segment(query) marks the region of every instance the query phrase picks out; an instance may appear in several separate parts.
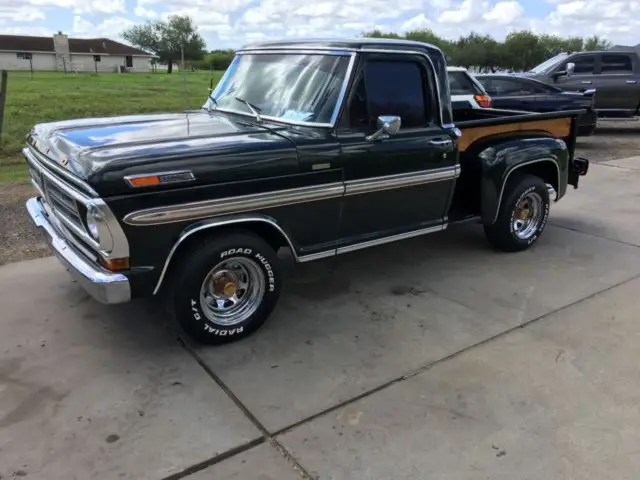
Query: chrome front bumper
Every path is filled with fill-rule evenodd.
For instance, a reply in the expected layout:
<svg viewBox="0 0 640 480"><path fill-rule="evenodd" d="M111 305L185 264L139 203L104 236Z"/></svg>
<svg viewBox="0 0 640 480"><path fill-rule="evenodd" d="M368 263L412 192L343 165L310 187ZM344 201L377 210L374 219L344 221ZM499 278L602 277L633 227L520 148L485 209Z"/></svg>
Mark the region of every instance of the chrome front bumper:
<svg viewBox="0 0 640 480"><path fill-rule="evenodd" d="M45 236L53 252L75 280L96 300L105 304L125 303L131 299L131 291L128 278L123 274L111 272L84 259L80 254L76 253L63 237L59 234L50 221L44 208L39 198L35 197L29 199L26 203L26 207L32 220Z"/></svg>

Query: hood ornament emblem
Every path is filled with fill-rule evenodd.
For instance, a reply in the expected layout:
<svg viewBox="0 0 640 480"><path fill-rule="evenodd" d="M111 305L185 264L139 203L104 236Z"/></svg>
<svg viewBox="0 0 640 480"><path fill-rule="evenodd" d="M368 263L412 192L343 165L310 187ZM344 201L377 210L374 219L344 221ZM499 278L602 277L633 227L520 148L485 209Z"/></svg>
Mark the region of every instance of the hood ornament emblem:
<svg viewBox="0 0 640 480"><path fill-rule="evenodd" d="M69 162L67 157L66 156L62 156L59 161L62 166L67 167Z"/></svg>

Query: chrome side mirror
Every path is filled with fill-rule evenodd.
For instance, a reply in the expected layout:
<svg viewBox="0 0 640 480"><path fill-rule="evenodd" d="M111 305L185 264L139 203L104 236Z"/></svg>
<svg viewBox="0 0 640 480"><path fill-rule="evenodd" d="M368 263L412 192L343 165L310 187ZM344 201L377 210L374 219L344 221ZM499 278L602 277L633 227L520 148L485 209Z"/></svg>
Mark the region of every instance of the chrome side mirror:
<svg viewBox="0 0 640 480"><path fill-rule="evenodd" d="M374 141L387 138L399 132L401 125L401 117L397 116L386 115L382 115L377 118L378 130L365 138L369 141Z"/></svg>
<svg viewBox="0 0 640 480"><path fill-rule="evenodd" d="M568 62L566 65L566 75L569 76L573 75L575 68L575 63L573 62Z"/></svg>

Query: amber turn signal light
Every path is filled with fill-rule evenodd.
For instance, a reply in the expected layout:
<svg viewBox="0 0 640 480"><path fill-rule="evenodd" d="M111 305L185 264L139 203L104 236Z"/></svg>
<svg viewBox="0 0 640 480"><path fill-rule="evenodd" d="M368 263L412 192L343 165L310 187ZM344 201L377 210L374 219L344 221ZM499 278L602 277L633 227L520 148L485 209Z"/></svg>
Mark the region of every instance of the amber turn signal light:
<svg viewBox="0 0 640 480"><path fill-rule="evenodd" d="M161 181L158 175L152 175L150 176L145 176L133 177L128 179L129 184L133 187L142 187L146 186L159 185Z"/></svg>
<svg viewBox="0 0 640 480"><path fill-rule="evenodd" d="M492 104L492 101L489 95L480 95L478 94L474 96L474 98L479 105L483 108L491 108Z"/></svg>
<svg viewBox="0 0 640 480"><path fill-rule="evenodd" d="M115 271L128 270L130 267L129 258L118 258L106 259L101 257L100 262L102 266L111 271Z"/></svg>

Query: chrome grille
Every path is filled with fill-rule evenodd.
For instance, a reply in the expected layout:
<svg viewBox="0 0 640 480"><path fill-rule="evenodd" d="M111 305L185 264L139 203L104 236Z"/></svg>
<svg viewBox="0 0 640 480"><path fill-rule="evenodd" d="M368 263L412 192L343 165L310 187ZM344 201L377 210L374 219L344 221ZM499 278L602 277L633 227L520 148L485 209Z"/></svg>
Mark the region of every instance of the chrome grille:
<svg viewBox="0 0 640 480"><path fill-rule="evenodd" d="M80 203L84 202L85 196L70 186L61 178L47 171L28 149L25 153L33 185L39 190L44 207L47 213L52 219L57 228L63 233L64 237L80 249L88 256L88 252L96 252L99 247L98 243L89 236L85 228L81 212Z"/></svg>
<svg viewBox="0 0 640 480"><path fill-rule="evenodd" d="M44 178L44 191L45 199L52 209L55 214L64 216L66 220L72 223L79 228L84 228L83 225L76 201L63 191L51 182Z"/></svg>

